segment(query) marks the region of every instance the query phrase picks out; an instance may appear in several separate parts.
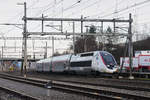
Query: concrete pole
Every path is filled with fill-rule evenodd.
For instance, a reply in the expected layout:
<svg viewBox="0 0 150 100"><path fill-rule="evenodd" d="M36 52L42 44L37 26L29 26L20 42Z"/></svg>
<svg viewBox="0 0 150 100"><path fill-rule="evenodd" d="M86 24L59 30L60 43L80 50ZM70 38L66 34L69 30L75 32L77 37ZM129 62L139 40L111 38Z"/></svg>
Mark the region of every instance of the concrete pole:
<svg viewBox="0 0 150 100"><path fill-rule="evenodd" d="M2 62L2 72L3 70L4 65L3 58L3 45L2 48L2 56L1 54Z"/></svg>
<svg viewBox="0 0 150 100"><path fill-rule="evenodd" d="M81 15L81 33L83 33L83 20L82 22L83 18L83 15Z"/></svg>
<svg viewBox="0 0 150 100"><path fill-rule="evenodd" d="M87 43L86 42L88 38L84 38L84 52L88 51L87 50L87 44L86 46ZM86 32L87 34L89 30L88 29L89 26L86 26Z"/></svg>
<svg viewBox="0 0 150 100"><path fill-rule="evenodd" d="M16 51L16 40L14 44L15 46L15 53Z"/></svg>
<svg viewBox="0 0 150 100"><path fill-rule="evenodd" d="M1 72L2 70L2 61L0 62ZM2 59L2 55L0 50L0 58Z"/></svg>
<svg viewBox="0 0 150 100"><path fill-rule="evenodd" d="M114 28L113 26L114 30L114 34L116 31L116 27L115 18L113 24Z"/></svg>
<svg viewBox="0 0 150 100"><path fill-rule="evenodd" d="M24 58L24 38L23 36L22 47L22 58ZM23 61L22 59L21 66L21 75L23 75Z"/></svg>
<svg viewBox="0 0 150 100"><path fill-rule="evenodd" d="M47 58L47 42L46 40L45 52L44 58Z"/></svg>
<svg viewBox="0 0 150 100"><path fill-rule="evenodd" d="M63 21L61 21L61 33L63 33Z"/></svg>
<svg viewBox="0 0 150 100"><path fill-rule="evenodd" d="M133 53L132 49L133 51L132 40L132 24L133 20L132 19L131 14L129 14L129 31L128 29L129 33L129 62L130 70L130 74L129 79L134 79L134 77L132 75L132 63Z"/></svg>
<svg viewBox="0 0 150 100"><path fill-rule="evenodd" d="M103 46L102 49L104 52L105 48L105 38L104 40L103 36L102 34L102 42ZM101 33L103 34L103 22L101 22Z"/></svg>
<svg viewBox="0 0 150 100"><path fill-rule="evenodd" d="M75 55L75 23L73 21L73 52Z"/></svg>
<svg viewBox="0 0 150 100"><path fill-rule="evenodd" d="M23 63L24 71L24 77L26 77L27 69L26 71L27 63L27 33L26 35L27 29L26 30L27 26L27 22L26 15L27 17L26 12L26 2L24 2L24 30L23 34L24 42L24 65Z"/></svg>
<svg viewBox="0 0 150 100"><path fill-rule="evenodd" d="M33 50L33 59L35 59L35 51L34 53L35 45L35 40L32 40Z"/></svg>
<svg viewBox="0 0 150 100"><path fill-rule="evenodd" d="M54 37L52 37L52 57L54 54Z"/></svg>
<svg viewBox="0 0 150 100"><path fill-rule="evenodd" d="M84 52L88 51L87 50L87 44L86 46L87 43L86 42L88 38L84 39Z"/></svg>
<svg viewBox="0 0 150 100"><path fill-rule="evenodd" d="M44 15L42 13L42 34L44 30L43 24L44 24L43 18L44 20Z"/></svg>
<svg viewBox="0 0 150 100"><path fill-rule="evenodd" d="M81 33L83 33L83 15L81 15ZM84 49L83 47L84 50L83 51L85 52L85 44L86 46L85 41L85 34L83 35L84 43Z"/></svg>

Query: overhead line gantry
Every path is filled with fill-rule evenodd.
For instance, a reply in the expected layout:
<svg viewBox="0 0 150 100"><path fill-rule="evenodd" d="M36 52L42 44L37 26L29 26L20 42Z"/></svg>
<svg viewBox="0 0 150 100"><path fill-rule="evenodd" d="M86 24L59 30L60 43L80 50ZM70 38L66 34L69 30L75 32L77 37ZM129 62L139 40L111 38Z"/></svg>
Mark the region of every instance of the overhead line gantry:
<svg viewBox="0 0 150 100"><path fill-rule="evenodd" d="M24 59L25 75L26 73L27 56L27 39L29 35L43 35L41 36L46 35L73 35L73 39L75 35L91 35L88 33L84 33L83 30L83 26L84 22L101 22L102 27L101 25L102 31L100 33L96 34L92 34L92 35L101 36L106 35L108 34L103 34L103 23L107 23L109 22L113 23L114 30L113 33L116 33L115 28L116 28L116 23L127 23L129 27L128 28L128 34L121 34L117 33L119 35L124 35L128 37L129 43L129 56L130 74L130 78L132 78L132 70L131 72L132 66L132 59L133 53L132 49L133 51L132 42L132 23L133 21L131 17L131 14L129 14L129 19L125 20L115 19L93 19L83 18L83 16L80 17L82 18L53 18L37 17L39 18L35 17L27 17L26 14L26 3L24 3L24 17L21 19L24 20L24 29L23 33L24 41ZM43 25L45 21L56 21L61 23L60 28L61 26L61 32L44 32ZM38 21L42 22L42 32L31 32L27 31L27 22L30 21ZM63 32L63 22L67 22L65 21L69 21L73 22L73 32ZM81 33L76 33L75 30L75 22L80 22L81 24Z"/></svg>

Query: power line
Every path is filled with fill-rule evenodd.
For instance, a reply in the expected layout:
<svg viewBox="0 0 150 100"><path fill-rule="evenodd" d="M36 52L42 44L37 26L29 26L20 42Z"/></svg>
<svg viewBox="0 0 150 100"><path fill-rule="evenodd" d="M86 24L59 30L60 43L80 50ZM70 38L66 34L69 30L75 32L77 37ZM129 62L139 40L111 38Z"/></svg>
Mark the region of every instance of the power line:
<svg viewBox="0 0 150 100"><path fill-rule="evenodd" d="M146 3L150 2L150 0L145 0L145 1L137 3L136 5L136 3L130 6L128 6L125 8L118 10L117 13L119 13L125 11L134 7L139 6ZM106 15L100 17L102 18L115 14L114 11L113 13L106 14Z"/></svg>
<svg viewBox="0 0 150 100"><path fill-rule="evenodd" d="M89 16L91 17L103 14L103 13L108 12L108 11L113 9L115 6L114 5L104 11L100 12L100 13ZM125 0L121 0L118 4L117 2L118 5L122 4Z"/></svg>
<svg viewBox="0 0 150 100"><path fill-rule="evenodd" d="M8 20L8 22L11 22L16 19L16 17L24 13L23 12L23 11L20 12L15 15L15 16ZM34 6L36 5L34 4L36 4L40 1L38 0L34 2L26 9L29 9ZM7 33L8 33L12 31L13 29L14 31L14 27L12 28L6 32L3 33ZM19 18L15 21L18 22L19 19L23 17L21 16L22 17L17 17ZM4 35L6 34L2 34Z"/></svg>
<svg viewBox="0 0 150 100"><path fill-rule="evenodd" d="M53 8L52 2L47 5L45 6L47 7L49 8L47 8L42 11L42 10L37 13L36 16L37 16ZM56 5L60 4L62 1L63 0L60 0L60 1L56 3ZM50 5L51 5L51 6L50 7Z"/></svg>
<svg viewBox="0 0 150 100"><path fill-rule="evenodd" d="M31 4L32 5L27 8L28 9L33 9L31 7L35 6L39 1L40 0L37 0Z"/></svg>
<svg viewBox="0 0 150 100"><path fill-rule="evenodd" d="M78 0L78 1L69 6L70 7L62 8L61 12L62 11L63 14L64 12L74 8L78 5L76 4L80 4L82 0ZM58 14L60 14L59 11ZM62 1L63 3L63 0ZM63 7L63 4L62 5Z"/></svg>
<svg viewBox="0 0 150 100"><path fill-rule="evenodd" d="M121 12L120 11L119 16L122 15L127 14L125 13L129 12L129 10L125 10L127 11ZM145 7L145 5L142 6L135 8L138 9ZM144 12L143 14L139 14L142 15L146 15ZM148 4L147 6L149 6Z"/></svg>
<svg viewBox="0 0 150 100"><path fill-rule="evenodd" d="M80 10L80 13L83 9L84 10L98 3L99 2L101 2L99 0L93 3L88 5ZM79 14L79 11L75 11L74 14L78 12ZM66 17L73 15L71 14ZM87 1L89 2L90 0Z"/></svg>
<svg viewBox="0 0 150 100"><path fill-rule="evenodd" d="M78 0L77 2L68 7L63 10L64 11L66 11L73 8L83 0Z"/></svg>
<svg viewBox="0 0 150 100"><path fill-rule="evenodd" d="M35 6L39 1L39 0L35 1L26 9L31 9L31 7ZM11 21L15 19L16 19L16 17L24 13L23 12L23 11L20 12L15 15L15 16L10 19ZM7 33L8 33L14 30L14 28L12 28L6 32L3 33ZM47 8L51 3L48 3L50 4L46 5ZM19 17L17 21L16 22L21 18L23 17ZM36 26L35 28L37 28ZM5 35L6 34L4 34L4 35Z"/></svg>

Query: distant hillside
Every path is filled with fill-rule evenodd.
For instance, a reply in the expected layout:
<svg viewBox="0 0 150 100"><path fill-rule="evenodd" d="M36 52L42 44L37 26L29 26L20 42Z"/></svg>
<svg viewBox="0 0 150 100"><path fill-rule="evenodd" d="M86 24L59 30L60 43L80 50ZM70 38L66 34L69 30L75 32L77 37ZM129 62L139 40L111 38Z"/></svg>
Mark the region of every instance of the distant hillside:
<svg viewBox="0 0 150 100"><path fill-rule="evenodd" d="M134 51L137 50L150 50L150 38L148 38L148 39L140 41L135 42L133 43Z"/></svg>

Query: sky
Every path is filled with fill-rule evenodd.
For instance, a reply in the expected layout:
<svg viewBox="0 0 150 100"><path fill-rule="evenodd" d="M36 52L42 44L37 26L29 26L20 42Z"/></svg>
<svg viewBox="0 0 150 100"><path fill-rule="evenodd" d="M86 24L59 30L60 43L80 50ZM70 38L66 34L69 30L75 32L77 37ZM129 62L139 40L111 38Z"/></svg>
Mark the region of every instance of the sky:
<svg viewBox="0 0 150 100"><path fill-rule="evenodd" d="M27 17L41 17L43 13L45 17L56 18L81 18L81 14L85 18L101 18L105 19L111 18L128 19L129 13L132 13L133 23L133 32L139 34L143 34L144 31L146 33L144 34L149 34L150 30L150 0L0 0L1 1L0 6L1 7L0 12L0 24L8 23L17 24L23 24L22 18L24 14L24 10L23 5L18 5L18 3L22 3L26 2L27 4ZM22 37L22 32L23 30L12 25L8 26L4 25L0 25L0 37ZM72 40L56 40L55 43L55 52L57 51L62 52L66 49L72 44ZM33 42L36 48L36 46L40 47L44 47L46 43L46 41L51 48L52 41L50 40L44 40L40 41L34 40L35 41L28 40L28 47L31 47L27 50L30 51L35 51L37 50L33 50ZM28 22L27 27L28 31L40 32L41 30L41 22ZM12 46L20 46L22 45L22 41L16 40L0 40L0 46L5 46L3 45ZM64 24L64 31L71 32L72 30L72 24L71 22L67 22L65 23ZM49 27L44 27L44 31L48 32L50 31L54 31L58 32L58 31L54 29ZM54 22L46 22L43 24L48 25L57 25L60 23ZM78 22L75 27L75 32L80 32L80 25ZM85 23L85 25L100 25L100 23ZM52 55L52 50L48 48L48 56ZM44 49L39 49L39 50L44 52ZM84 26L84 31L86 31L86 29ZM12 51L10 50L6 50L5 48L5 51ZM59 38L61 36L55 36ZM108 24L106 24L107 28ZM65 38L67 37L63 37L61 38Z"/></svg>

